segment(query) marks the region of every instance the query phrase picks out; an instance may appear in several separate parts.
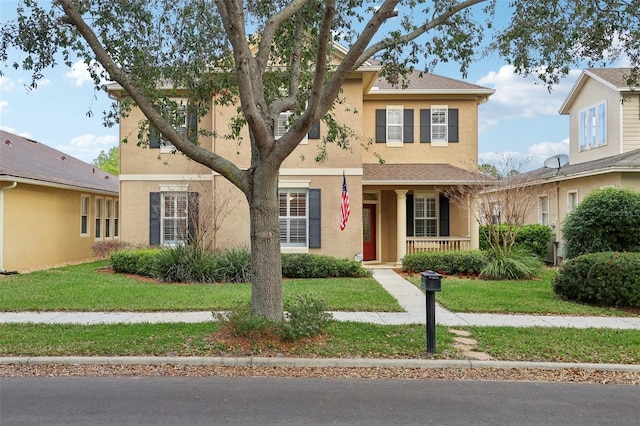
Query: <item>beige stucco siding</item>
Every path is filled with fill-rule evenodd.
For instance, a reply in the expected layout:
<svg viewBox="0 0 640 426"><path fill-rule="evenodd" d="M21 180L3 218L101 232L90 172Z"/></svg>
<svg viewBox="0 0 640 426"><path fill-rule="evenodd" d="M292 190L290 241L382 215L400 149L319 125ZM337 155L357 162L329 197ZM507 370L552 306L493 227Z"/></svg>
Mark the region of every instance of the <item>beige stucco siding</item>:
<svg viewBox="0 0 640 426"><path fill-rule="evenodd" d="M4 192L3 267L7 270L21 270L55 265L66 262L88 259L92 257L92 246L99 240L95 240L95 202L96 196L102 199L117 200L117 197L86 192L38 186L20 182L16 188ZM89 234L81 237L81 195L90 195Z"/></svg>
<svg viewBox="0 0 640 426"><path fill-rule="evenodd" d="M621 142L621 117L620 113L621 99L619 93L597 82L592 79L588 79L573 103L570 110L570 152L571 164L576 164L622 153ZM606 119L607 123L606 130L606 136L607 144L590 149L580 151L579 140L579 127L580 111L598 104L606 101Z"/></svg>
<svg viewBox="0 0 640 426"><path fill-rule="evenodd" d="M446 163L469 169L476 169L478 157L477 137L478 121L476 100L459 100L445 99L431 100L407 99L403 100L367 99L364 104L363 118L363 140L372 142L363 154L362 163L378 163L378 157L374 154L379 154L386 163ZM446 146L441 147L426 143L420 143L420 109L428 109L435 105L446 106L450 109L459 109L459 142L451 142ZM375 132L376 126L375 115L377 109L384 109L392 105L401 105L405 109L414 109L413 143L405 143L400 147L389 147L384 143L375 143Z"/></svg>

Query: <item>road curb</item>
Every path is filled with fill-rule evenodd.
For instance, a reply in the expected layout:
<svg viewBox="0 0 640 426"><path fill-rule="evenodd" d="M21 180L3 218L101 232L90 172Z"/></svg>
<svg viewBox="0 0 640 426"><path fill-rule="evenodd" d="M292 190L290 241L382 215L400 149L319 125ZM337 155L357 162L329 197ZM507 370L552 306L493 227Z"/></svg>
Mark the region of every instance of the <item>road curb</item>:
<svg viewBox="0 0 640 426"><path fill-rule="evenodd" d="M391 368L436 369L452 368L469 369L528 369L551 370L574 369L588 370L640 372L640 365L587 363L565 363L512 361L448 360L404 359L334 358L298 358L276 357L137 357L133 356L111 357L54 357L0 357L0 365L46 365L50 364L67 365L164 365L215 366L235 367L326 368L336 367L347 368Z"/></svg>

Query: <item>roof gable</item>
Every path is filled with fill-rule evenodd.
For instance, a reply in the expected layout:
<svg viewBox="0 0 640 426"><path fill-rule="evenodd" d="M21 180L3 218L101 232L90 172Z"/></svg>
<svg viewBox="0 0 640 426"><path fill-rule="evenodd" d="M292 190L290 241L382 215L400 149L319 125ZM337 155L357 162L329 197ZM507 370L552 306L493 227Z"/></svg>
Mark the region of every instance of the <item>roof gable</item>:
<svg viewBox="0 0 640 426"><path fill-rule="evenodd" d="M0 180L18 180L23 179L38 184L49 186L53 184L88 190L114 193L118 193L119 187L118 178L101 170L97 167L84 162L38 142L0 130Z"/></svg>
<svg viewBox="0 0 640 426"><path fill-rule="evenodd" d="M621 92L627 92L634 90L627 85L627 78L630 74L631 68L591 68L583 70L581 74L570 91L567 97L559 109L559 114L569 114L569 109L588 80L592 79L614 91Z"/></svg>

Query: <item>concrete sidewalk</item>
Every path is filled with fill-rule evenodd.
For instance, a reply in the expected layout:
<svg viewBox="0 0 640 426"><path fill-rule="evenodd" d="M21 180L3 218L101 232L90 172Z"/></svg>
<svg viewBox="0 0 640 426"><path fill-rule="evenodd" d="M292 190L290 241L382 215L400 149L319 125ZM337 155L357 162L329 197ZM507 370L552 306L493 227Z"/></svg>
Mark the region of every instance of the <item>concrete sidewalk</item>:
<svg viewBox="0 0 640 426"><path fill-rule="evenodd" d="M523 327L535 326L548 327L586 328L640 329L640 317L581 317L563 316L475 314L454 313L436 306L436 324L448 326L500 326ZM133 323L160 323L183 322L190 323L214 321L212 312L0 312L0 323L94 324ZM373 276L392 296L396 298L405 311L401 313L373 312L332 312L335 319L341 321L365 322L379 324L426 324L426 310L425 297L422 291L404 279L391 269L373 269Z"/></svg>

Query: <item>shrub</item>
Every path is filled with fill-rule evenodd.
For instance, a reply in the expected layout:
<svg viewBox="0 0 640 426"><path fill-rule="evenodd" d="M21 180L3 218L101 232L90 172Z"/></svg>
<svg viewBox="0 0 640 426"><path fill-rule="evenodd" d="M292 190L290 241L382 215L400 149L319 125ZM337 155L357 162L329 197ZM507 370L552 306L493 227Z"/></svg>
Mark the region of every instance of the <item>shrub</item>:
<svg viewBox="0 0 640 426"><path fill-rule="evenodd" d="M570 259L586 253L604 252L608 251L635 252L640 251L640 192L617 188L605 188L607 189L596 190L589 194L566 218L562 228L563 236L565 240L565 258Z"/></svg>
<svg viewBox="0 0 640 426"><path fill-rule="evenodd" d="M515 241L514 247L529 250L542 259L546 256L548 248L548 244L553 235L552 229L548 225L531 224L525 225L519 228ZM490 235L489 230L489 226L496 227L499 225L485 225L480 228L480 244L479 246L481 250L492 250L486 236ZM501 226L506 230L506 224ZM500 238L500 244L504 243Z"/></svg>
<svg viewBox="0 0 640 426"><path fill-rule="evenodd" d="M222 252L215 255L215 266L213 272L214 279L218 282L223 282L242 283L251 281L251 255L250 250L246 247L240 248L230 248L226 249Z"/></svg>
<svg viewBox="0 0 640 426"><path fill-rule="evenodd" d="M514 248L510 253L497 256L490 251L488 262L481 272L483 278L495 280L508 279L512 279L516 280L537 278L541 275L543 268L543 264L539 257L524 249L518 248Z"/></svg>
<svg viewBox="0 0 640 426"><path fill-rule="evenodd" d="M285 301L284 307L287 314L287 320L281 326L279 334L282 339L286 341L296 341L306 337L311 337L321 334L326 327L328 323L332 318L331 314L327 312L327 305L325 301L310 295L298 295L293 300Z"/></svg>
<svg viewBox="0 0 640 426"><path fill-rule="evenodd" d="M566 300L597 305L620 307L640 307L640 259L640 253L603 252L582 255L566 261L559 270L553 281L553 289L556 295Z"/></svg>
<svg viewBox="0 0 640 426"><path fill-rule="evenodd" d="M162 251L159 249L137 249L133 250L122 250L112 253L110 257L110 263L113 270L118 273L128 273L148 276L152 276L151 270L156 256Z"/></svg>
<svg viewBox="0 0 640 426"><path fill-rule="evenodd" d="M349 259L340 259L328 256L309 254L282 254L282 276L288 278L317 278L340 277L362 277L369 276L372 274L367 270L357 261Z"/></svg>
<svg viewBox="0 0 640 426"><path fill-rule="evenodd" d="M428 270L436 271L442 274L451 275L465 274L466 275L479 275L487 263L487 257L486 253L479 250L471 250L469 251L427 252L422 252L410 254L405 256L402 261L402 267L403 271L411 271L418 272Z"/></svg>
<svg viewBox="0 0 640 426"><path fill-rule="evenodd" d="M214 316L222 328L229 330L234 335L240 337L255 338L266 335L277 334L276 325L264 317L253 314L249 303L243 303L239 302L231 309L225 313L213 312Z"/></svg>
<svg viewBox="0 0 640 426"><path fill-rule="evenodd" d="M212 254L203 250L199 247L195 245L177 245L177 246L161 250L152 265L151 271L153 277L161 281L168 282L200 282L202 283L215 282L214 272L215 268L215 260Z"/></svg>

